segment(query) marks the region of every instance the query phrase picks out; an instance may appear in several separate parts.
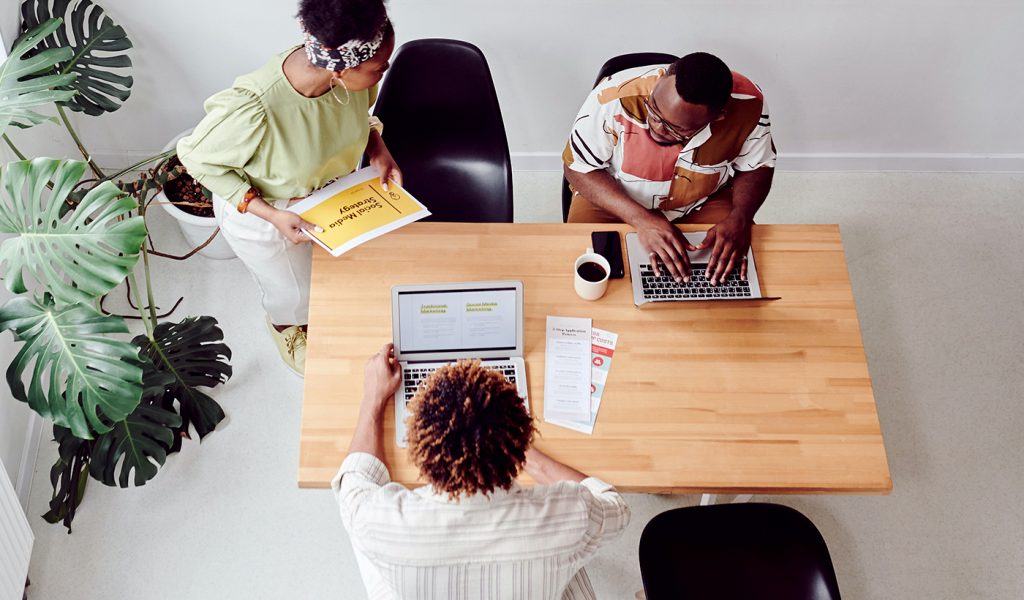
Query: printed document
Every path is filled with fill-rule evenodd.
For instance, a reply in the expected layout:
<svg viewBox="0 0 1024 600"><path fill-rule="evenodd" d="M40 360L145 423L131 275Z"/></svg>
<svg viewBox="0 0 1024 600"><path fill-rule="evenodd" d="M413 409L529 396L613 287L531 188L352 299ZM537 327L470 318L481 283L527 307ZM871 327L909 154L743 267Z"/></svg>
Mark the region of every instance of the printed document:
<svg viewBox="0 0 1024 600"><path fill-rule="evenodd" d="M546 421L558 420L581 421L585 422L591 420L591 367L592 319L548 316L546 334L544 401L544 417Z"/></svg>
<svg viewBox="0 0 1024 600"><path fill-rule="evenodd" d="M592 341L591 374L592 379L591 390L591 416L590 421L548 420L553 424L584 433L589 435L593 434L594 429L605 386L617 343L618 334L596 328L592 328Z"/></svg>
<svg viewBox="0 0 1024 600"><path fill-rule="evenodd" d="M320 227L322 231L302 231L316 243L336 257L359 245L431 214L428 209L394 181L389 181L387 191L381 186L379 172L374 166L359 170L328 185L287 209L298 214L304 219Z"/></svg>

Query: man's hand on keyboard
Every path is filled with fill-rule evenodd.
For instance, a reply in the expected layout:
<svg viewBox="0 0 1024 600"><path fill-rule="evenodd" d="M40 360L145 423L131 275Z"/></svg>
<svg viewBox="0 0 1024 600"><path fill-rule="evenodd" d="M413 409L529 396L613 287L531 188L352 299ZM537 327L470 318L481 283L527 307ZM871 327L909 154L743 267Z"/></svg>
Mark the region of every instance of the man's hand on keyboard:
<svg viewBox="0 0 1024 600"><path fill-rule="evenodd" d="M689 281L690 275L690 262L686 251L693 251L697 248L689 243L678 228L666 219L663 215L651 213L637 228L639 240L643 246L649 250L650 254L649 258L656 276L660 274L659 260L677 282Z"/></svg>
<svg viewBox="0 0 1024 600"><path fill-rule="evenodd" d="M746 220L730 216L720 222L709 230L705 238L697 248L701 250L712 248L706 273L711 285L718 285L732 272L735 266L740 265L740 279L747 280L747 268L746 255L750 247L752 222Z"/></svg>

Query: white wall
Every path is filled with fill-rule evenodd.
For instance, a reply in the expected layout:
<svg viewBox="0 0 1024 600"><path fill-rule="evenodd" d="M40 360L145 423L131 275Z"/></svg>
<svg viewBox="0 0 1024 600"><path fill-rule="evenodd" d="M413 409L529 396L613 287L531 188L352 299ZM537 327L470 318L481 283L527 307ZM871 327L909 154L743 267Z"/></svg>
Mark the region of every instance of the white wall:
<svg viewBox="0 0 1024 600"><path fill-rule="evenodd" d="M490 62L517 166L553 167L569 124L598 67L610 54L647 50L683 53L698 49L714 52L762 85L769 97L777 143L791 168L926 168L964 170L987 168L1024 170L1024 120L1013 118L1024 103L1024 78L1017 76L1024 45L1018 28L1024 21L1024 3L1017 0L587 0L391 0L390 9L400 41L423 37L454 37L480 45ZM133 38L136 83L129 103L117 113L83 121L81 131L94 153L107 163L155 152L175 133L195 123L202 115L202 100L298 39L295 0L261 1L258 8L241 0L99 0ZM33 138L54 138L53 131L30 131ZM19 137L30 150L38 150L24 133Z"/></svg>
<svg viewBox="0 0 1024 600"><path fill-rule="evenodd" d="M14 400L4 379L0 384L0 460L24 507L27 501L38 438L38 433L41 423L28 408L25 404ZM6 57L6 53L16 35L16 8L5 3L0 11L0 60ZM11 334L6 332L0 332L0 371L5 372L17 350ZM0 305L4 304L12 295L0 283ZM6 161L11 158L4 147L0 152L0 160ZM0 235L0 243L5 238Z"/></svg>
<svg viewBox="0 0 1024 600"><path fill-rule="evenodd" d="M0 459L24 507L27 503L42 422L25 404L13 398L5 378L0 380ZM0 332L0 372L5 373L21 344L16 345L10 332ZM0 283L0 305L4 304L12 295Z"/></svg>

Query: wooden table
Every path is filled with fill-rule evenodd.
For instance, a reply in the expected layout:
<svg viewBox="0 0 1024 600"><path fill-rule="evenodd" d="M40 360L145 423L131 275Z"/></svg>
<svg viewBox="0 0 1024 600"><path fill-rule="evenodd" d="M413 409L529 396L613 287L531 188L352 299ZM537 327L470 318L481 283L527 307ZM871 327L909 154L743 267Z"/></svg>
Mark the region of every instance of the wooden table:
<svg viewBox="0 0 1024 600"><path fill-rule="evenodd" d="M540 432L536 445L557 459L616 485L621 491L672 493L888 493L891 481L838 227L834 225L755 225L753 245L763 292L782 300L633 305L629 279L613 280L605 297L593 303L578 298L573 291L573 262L589 246L590 231L629 228L583 224L472 224L416 223L366 244L336 259L314 248L310 318L300 442L299 486L327 487L345 455L356 423L365 360L391 339L390 288L393 284L509 279L525 282L525 356L530 399ZM547 315L592 317L594 326L620 334L593 437L543 422L545 323ZM395 482L417 484L417 471L393 443L393 409L388 408L385 428L386 461Z"/></svg>

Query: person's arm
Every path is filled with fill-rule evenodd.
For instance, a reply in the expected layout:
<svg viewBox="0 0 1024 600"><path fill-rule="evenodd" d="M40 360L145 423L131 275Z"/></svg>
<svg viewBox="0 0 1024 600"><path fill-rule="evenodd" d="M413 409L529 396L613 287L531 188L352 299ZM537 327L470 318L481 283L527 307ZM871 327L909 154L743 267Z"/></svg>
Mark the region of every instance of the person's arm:
<svg viewBox="0 0 1024 600"><path fill-rule="evenodd" d="M764 202L771 188L777 155L771 131L769 108L762 97L758 120L749 133L732 165L734 170L732 197L733 209L730 215L710 229L699 248L712 248L707 271L712 284L716 284L729 274L736 265L740 265L741 277L745 279L747 275L746 255L750 245L754 215Z"/></svg>
<svg viewBox="0 0 1024 600"><path fill-rule="evenodd" d="M563 169L566 179L578 193L592 203L617 217L623 222L629 224L638 232L639 238L644 247L657 256L677 281L689 281L690 267L687 250L692 251L697 248L689 243L678 228L674 225L659 211L648 210L633 200L626 192L622 185L603 169L581 173L565 165ZM656 260L651 262L655 272L660 275Z"/></svg>
<svg viewBox="0 0 1024 600"><path fill-rule="evenodd" d="M321 227L305 220L299 215L293 212L276 208L265 201L260 195L256 195L253 199L248 202L247 212L251 213L275 226L285 238L295 244L312 242L312 238L302 233L302 229L318 232L324 231Z"/></svg>
<svg viewBox="0 0 1024 600"><path fill-rule="evenodd" d="M709 230L699 249L712 248L707 269L711 285L716 285L726 277L736 265L740 265L741 277L745 279L747 275L747 266L744 259L750 246L754 215L764 202L770 190L774 172L774 167L763 167L750 171L736 173L732 183L732 199L733 209L728 216Z"/></svg>
<svg viewBox="0 0 1024 600"><path fill-rule="evenodd" d="M379 491L391 481L384 459L383 432L383 416L385 408L401 380L401 369L393 358L393 348L391 344L387 344L367 362L364 377L364 394L354 434L349 447L349 451L331 485L339 504L342 520L347 530L351 533L360 507L371 501Z"/></svg>
<svg viewBox="0 0 1024 600"><path fill-rule="evenodd" d="M547 485L563 481L581 482L589 476L546 455L532 446L525 452L526 460L524 471L539 484Z"/></svg>
<svg viewBox="0 0 1024 600"><path fill-rule="evenodd" d="M387 147L378 128L371 128L369 135L366 152L370 165L377 167L380 174L380 180L383 188L387 191L387 182L391 180L395 181L399 186L403 186L403 176L398 166Z"/></svg>
<svg viewBox="0 0 1024 600"><path fill-rule="evenodd" d="M251 185L245 166L257 152L265 134L266 116L262 103L251 91L243 88L231 88L214 95L205 102L204 109L207 114L190 135L179 141L176 150L179 159L191 177L235 207L244 206L244 212L250 212L274 225L290 242L297 243L310 242L311 238L302 233L301 229L323 231L319 227L288 211L279 210L264 201L258 189Z"/></svg>
<svg viewBox="0 0 1024 600"><path fill-rule="evenodd" d="M402 381L401 366L395 359L393 344L389 343L384 345L380 351L369 359L365 367L363 396L356 427L349 449L349 455L361 452L370 454L384 461L383 431L384 411Z"/></svg>
<svg viewBox="0 0 1024 600"><path fill-rule="evenodd" d="M583 563L600 548L620 535L629 523L630 511L625 501L613 486L597 478L589 476L548 456L532 446L527 451L524 469L534 480L543 485L550 485L566 481L578 483L583 488L579 492L586 506L588 530L587 541L575 559Z"/></svg>

